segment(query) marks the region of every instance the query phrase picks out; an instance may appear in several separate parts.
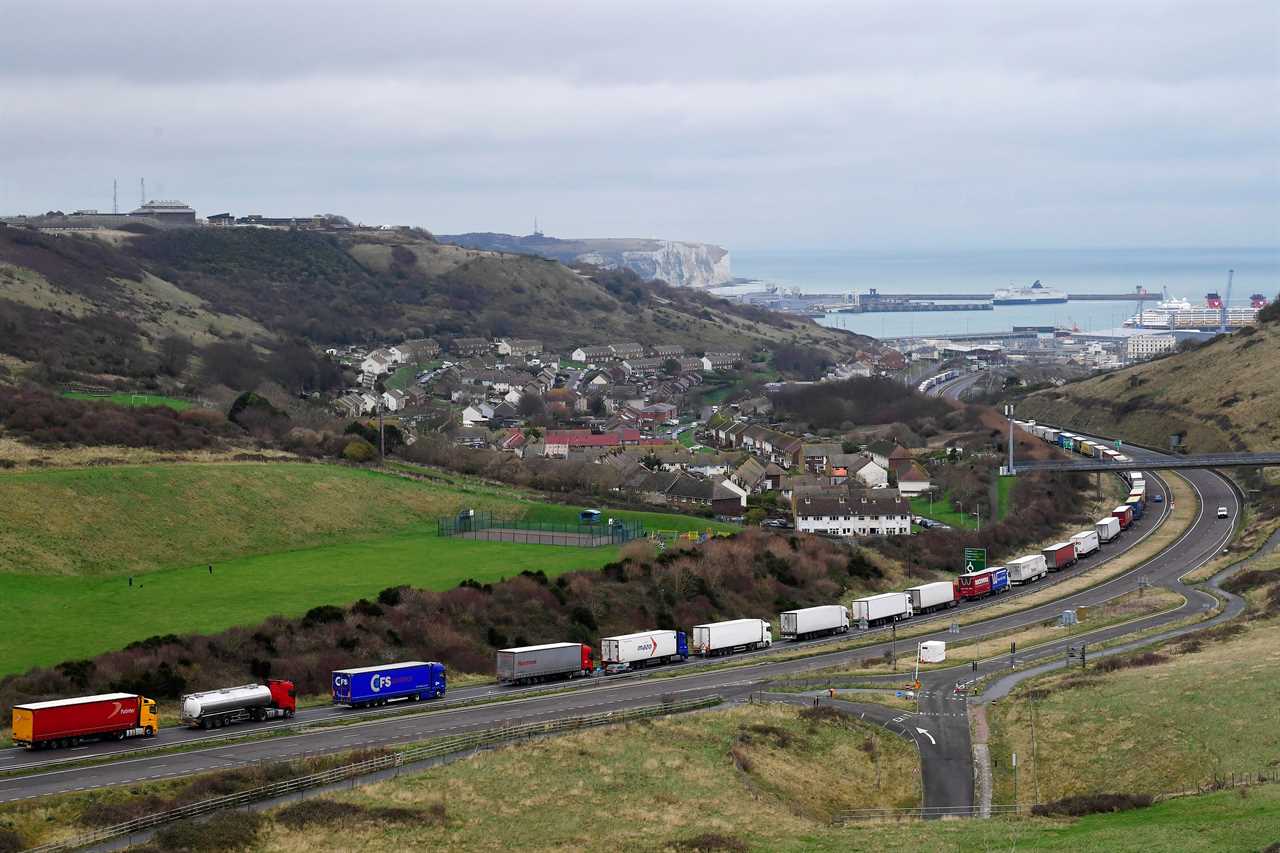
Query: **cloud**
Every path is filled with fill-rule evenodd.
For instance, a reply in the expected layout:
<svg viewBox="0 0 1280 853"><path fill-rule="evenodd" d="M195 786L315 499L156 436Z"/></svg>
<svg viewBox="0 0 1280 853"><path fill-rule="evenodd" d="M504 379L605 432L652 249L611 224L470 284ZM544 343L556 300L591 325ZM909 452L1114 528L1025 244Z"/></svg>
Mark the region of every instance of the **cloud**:
<svg viewBox="0 0 1280 853"><path fill-rule="evenodd" d="M0 209L107 207L112 176L132 186L137 175L202 210L296 214L335 210L369 222L410 222L439 230L525 230L535 214L567 236L627 235L709 239L735 246L836 246L1276 243L1280 172L1276 35L1280 13L1271 3L924 3L548 3L506 4L228 2L200 7L143 0L113 9L47 0L8 9L0 41Z"/></svg>

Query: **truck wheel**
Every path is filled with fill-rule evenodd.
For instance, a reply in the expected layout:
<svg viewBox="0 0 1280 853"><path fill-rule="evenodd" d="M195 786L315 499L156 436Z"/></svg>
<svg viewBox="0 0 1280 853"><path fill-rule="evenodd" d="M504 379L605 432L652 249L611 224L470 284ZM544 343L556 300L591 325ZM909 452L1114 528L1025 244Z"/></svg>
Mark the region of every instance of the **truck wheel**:
<svg viewBox="0 0 1280 853"><path fill-rule="evenodd" d="M151 726L147 726L145 729L145 736L149 737L153 737L155 734L155 729Z"/></svg>

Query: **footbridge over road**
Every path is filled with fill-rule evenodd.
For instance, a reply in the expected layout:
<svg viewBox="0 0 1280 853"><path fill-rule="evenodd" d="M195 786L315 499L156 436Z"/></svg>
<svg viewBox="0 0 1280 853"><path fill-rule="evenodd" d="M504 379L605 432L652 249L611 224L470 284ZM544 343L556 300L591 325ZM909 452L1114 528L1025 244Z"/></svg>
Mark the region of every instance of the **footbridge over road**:
<svg viewBox="0 0 1280 853"><path fill-rule="evenodd" d="M1201 469L1235 467L1259 467L1280 465L1280 452L1259 452L1255 453L1224 453L1176 456L1144 456L1141 462L1141 469ZM1024 461L1020 462L1014 459L1012 473L1051 471L1106 472L1124 472L1139 467L1133 462L1116 462L1109 459L1065 459Z"/></svg>

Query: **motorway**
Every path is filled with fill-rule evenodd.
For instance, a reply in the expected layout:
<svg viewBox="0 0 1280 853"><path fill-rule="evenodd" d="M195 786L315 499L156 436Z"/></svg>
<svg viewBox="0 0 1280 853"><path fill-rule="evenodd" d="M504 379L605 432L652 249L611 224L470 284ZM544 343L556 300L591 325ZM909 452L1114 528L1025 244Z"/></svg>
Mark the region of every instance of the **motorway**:
<svg viewBox="0 0 1280 853"><path fill-rule="evenodd" d="M681 699L716 693L732 700L766 688L768 680L797 677L830 666L856 666L861 660L882 657L891 646L884 641L857 649L819 653L797 660L775 660L778 651L795 648L790 643L748 656L743 665L728 667L695 662L643 675L584 680L549 694L546 687L526 690L527 696L479 705L448 707L460 698L473 700L521 693L487 685L451 692L448 705L423 703L414 714L360 714L359 721L345 726L306 727L353 713L335 708L310 709L286 725L296 732L254 741L226 741L281 724L248 725L218 733L167 729L154 741L100 744L78 751L33 753L13 749L0 759L0 772L28 769L31 773L0 780L0 802L70 791L134 783L305 755L403 743L461 732L649 704L668 698ZM1238 496L1223 477L1208 471L1190 471L1185 476L1199 494L1200 510L1188 532L1156 559L1097 586L1033 608L962 627L959 636L943 628L959 610L952 610L931 618L941 629L912 639L911 644L928 639L953 640L1013 630L1055 618L1064 609L1099 603L1136 588L1144 575L1153 583L1177 587L1177 578L1211 559L1232 536L1232 522L1215 519L1213 509L1220 505L1231 507L1233 519L1239 512ZM926 780L926 806L952 806L967 813L973 794L968 724L954 682L975 676L966 669L962 677L951 669L922 674L920 730L913 736L921 750ZM1187 589L1188 605L1178 611L1108 630L1132 631L1178 619L1206 606L1205 593ZM1061 655L1065 640L1018 655L1019 664ZM58 765L62 762L129 750L118 761L82 767ZM1143 519L1144 537L1166 516L1168 501ZM165 754L135 752L142 745L184 745L188 751ZM991 675L1009 664L1003 659L981 663L977 676ZM1132 549L1141 537L1128 533L1122 549ZM1087 560L1063 577L1099 563ZM1153 476L1148 485L1154 495L1161 487ZM1111 547L1106 559L1123 552L1121 548ZM1135 461L1147 452L1134 450ZM1001 605L1017 594L1002 596Z"/></svg>

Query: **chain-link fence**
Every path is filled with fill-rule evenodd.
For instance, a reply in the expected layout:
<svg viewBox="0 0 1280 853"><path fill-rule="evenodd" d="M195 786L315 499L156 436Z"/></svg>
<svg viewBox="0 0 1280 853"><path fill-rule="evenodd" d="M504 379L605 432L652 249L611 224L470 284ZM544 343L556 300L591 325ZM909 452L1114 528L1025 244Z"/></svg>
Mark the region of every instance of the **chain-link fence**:
<svg viewBox="0 0 1280 853"><path fill-rule="evenodd" d="M597 522L568 523L532 521L518 517L471 511L454 516L438 519L438 536L529 544L542 544L581 547L596 547L621 544L645 537L646 532L642 522L603 518Z"/></svg>

